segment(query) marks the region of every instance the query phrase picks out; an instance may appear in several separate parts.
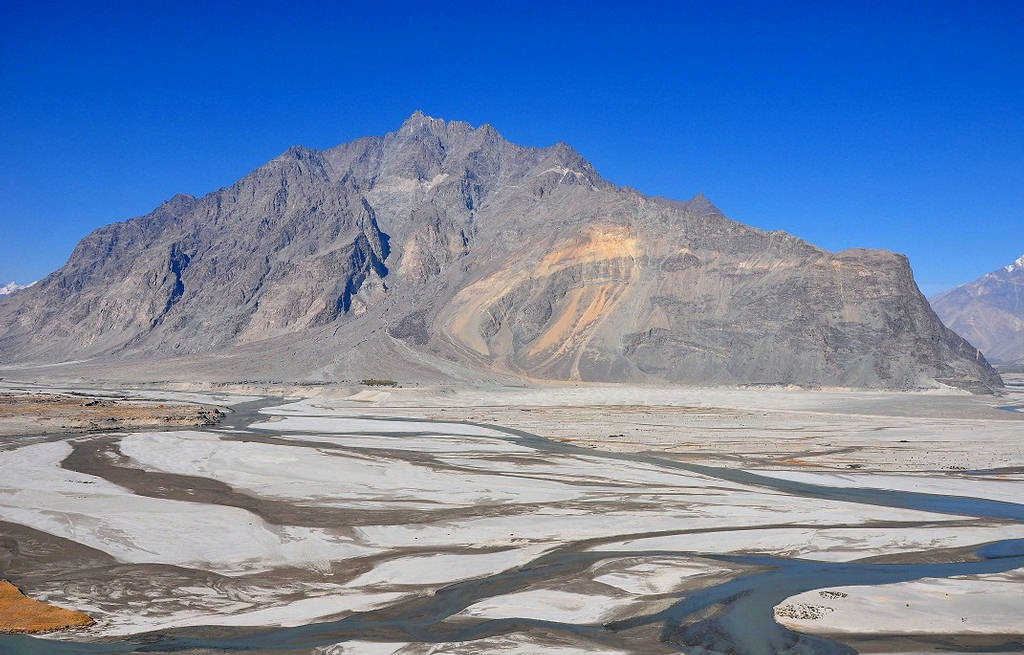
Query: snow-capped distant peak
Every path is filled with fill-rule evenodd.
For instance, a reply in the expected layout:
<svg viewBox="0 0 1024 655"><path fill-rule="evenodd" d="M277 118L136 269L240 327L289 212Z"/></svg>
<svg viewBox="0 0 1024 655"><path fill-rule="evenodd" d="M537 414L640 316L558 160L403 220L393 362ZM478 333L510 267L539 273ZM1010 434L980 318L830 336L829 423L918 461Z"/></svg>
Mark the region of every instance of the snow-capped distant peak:
<svg viewBox="0 0 1024 655"><path fill-rule="evenodd" d="M8 284L0 287L0 295L8 295L15 292L32 286L35 282L25 285L20 285L12 281Z"/></svg>
<svg viewBox="0 0 1024 655"><path fill-rule="evenodd" d="M1004 269L1007 273L1017 270L1024 270L1024 255L1021 256L1011 264L1004 267Z"/></svg>

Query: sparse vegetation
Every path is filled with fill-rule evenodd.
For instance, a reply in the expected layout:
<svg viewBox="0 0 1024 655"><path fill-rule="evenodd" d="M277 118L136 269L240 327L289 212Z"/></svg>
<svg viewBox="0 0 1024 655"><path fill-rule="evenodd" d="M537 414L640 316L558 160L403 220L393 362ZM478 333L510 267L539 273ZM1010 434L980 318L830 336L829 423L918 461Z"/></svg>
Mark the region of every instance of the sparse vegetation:
<svg viewBox="0 0 1024 655"><path fill-rule="evenodd" d="M369 379L364 379L360 381L360 384L367 386L375 386L396 387L399 385L396 381L389 379L377 379L371 378Z"/></svg>

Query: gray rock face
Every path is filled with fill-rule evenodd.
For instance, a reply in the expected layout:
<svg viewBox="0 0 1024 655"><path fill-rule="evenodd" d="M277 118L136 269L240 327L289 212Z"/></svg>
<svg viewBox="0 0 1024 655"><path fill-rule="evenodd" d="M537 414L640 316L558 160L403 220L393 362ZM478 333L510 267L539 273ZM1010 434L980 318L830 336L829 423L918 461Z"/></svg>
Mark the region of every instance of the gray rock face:
<svg viewBox="0 0 1024 655"><path fill-rule="evenodd" d="M131 360L159 357L191 362L203 376L352 378L386 375L400 380L495 375L557 380L717 383L785 383L900 388L934 387L936 381L984 391L1002 383L977 350L942 325L918 290L905 257L882 251L827 252L783 232L765 232L728 220L702 195L685 203L650 197L607 182L569 145L527 149L504 140L492 127L433 119L416 112L395 132L320 151L294 147L233 185L199 199L178 195L148 215L102 228L82 240L64 267L0 305L0 361L21 362L88 358ZM216 353L217 369L213 371L201 353Z"/></svg>
<svg viewBox="0 0 1024 655"><path fill-rule="evenodd" d="M1013 263L988 274L970 283L959 286L932 299L931 303L936 312L946 325L964 335L990 359L1008 365L1024 366L1024 255Z"/></svg>

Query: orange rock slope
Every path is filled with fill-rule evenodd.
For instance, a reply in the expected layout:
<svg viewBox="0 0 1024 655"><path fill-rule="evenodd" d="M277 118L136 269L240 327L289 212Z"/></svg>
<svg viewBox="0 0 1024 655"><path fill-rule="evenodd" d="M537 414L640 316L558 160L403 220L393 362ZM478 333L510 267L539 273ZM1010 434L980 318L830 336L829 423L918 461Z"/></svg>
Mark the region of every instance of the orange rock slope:
<svg viewBox="0 0 1024 655"><path fill-rule="evenodd" d="M35 633L52 631L72 627L92 625L93 621L89 616L81 612L65 609L34 600L24 596L18 588L6 580L0 580L0 633Z"/></svg>

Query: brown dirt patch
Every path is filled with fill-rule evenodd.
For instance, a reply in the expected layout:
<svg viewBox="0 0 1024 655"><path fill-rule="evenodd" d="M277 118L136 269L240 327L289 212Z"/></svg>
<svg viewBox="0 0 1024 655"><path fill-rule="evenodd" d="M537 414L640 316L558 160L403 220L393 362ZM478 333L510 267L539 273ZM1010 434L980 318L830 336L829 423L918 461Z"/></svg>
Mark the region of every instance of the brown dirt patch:
<svg viewBox="0 0 1024 655"><path fill-rule="evenodd" d="M17 587L5 580L0 580L0 633L41 633L73 627L89 626L94 623L93 619L81 612L61 608L28 598Z"/></svg>

